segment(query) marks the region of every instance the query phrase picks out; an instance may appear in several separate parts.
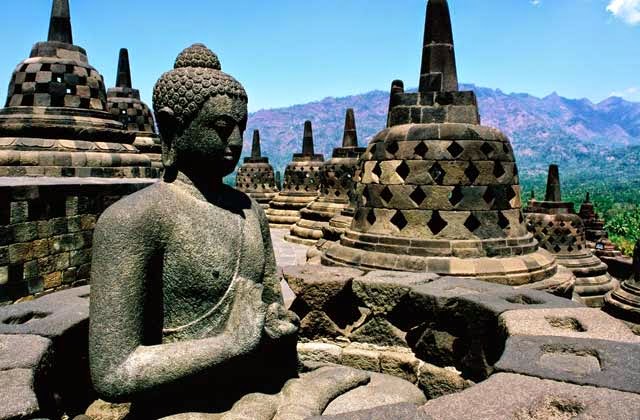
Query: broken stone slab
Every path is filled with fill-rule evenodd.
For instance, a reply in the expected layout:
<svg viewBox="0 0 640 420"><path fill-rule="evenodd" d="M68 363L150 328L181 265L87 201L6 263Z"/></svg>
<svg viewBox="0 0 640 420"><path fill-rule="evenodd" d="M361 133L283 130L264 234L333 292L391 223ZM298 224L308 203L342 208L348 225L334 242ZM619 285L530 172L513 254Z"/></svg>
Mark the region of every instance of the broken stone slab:
<svg viewBox="0 0 640 420"><path fill-rule="evenodd" d="M321 308L348 286L353 278L363 276L363 271L350 268L340 268L320 266L299 265L283 267L283 274L286 281L297 297L302 299L311 307L317 309Z"/></svg>
<svg viewBox="0 0 640 420"><path fill-rule="evenodd" d="M640 395L607 389L588 386L581 386L515 374L498 373L481 383L462 392L432 400L422 407L418 412L440 420L457 420L467 418L478 420L550 419L580 418L591 419L623 420L634 418L640 411Z"/></svg>
<svg viewBox="0 0 640 420"><path fill-rule="evenodd" d="M640 343L640 338L629 329L627 325L598 309L590 308L555 308L551 309L531 309L507 311L500 315L500 323L502 327L509 336L558 336L608 340L621 342Z"/></svg>
<svg viewBox="0 0 640 420"><path fill-rule="evenodd" d="M598 386L622 391L640 393L640 346L636 343L615 342L615 341L552 336L515 336L507 339L504 353L494 367L499 371L516 373L584 385Z"/></svg>
<svg viewBox="0 0 640 420"><path fill-rule="evenodd" d="M40 405L35 390L36 387L34 371L30 369L13 369L0 371L0 390L0 419L7 420L30 418L40 413Z"/></svg>
<svg viewBox="0 0 640 420"><path fill-rule="evenodd" d="M77 328L88 328L89 312L89 286L81 287L53 293L31 301L7 306L0 308L0 334L19 334L38 335L55 340Z"/></svg>
<svg viewBox="0 0 640 420"><path fill-rule="evenodd" d="M391 312L408 294L411 290L411 286L416 286L428 283L440 277L431 273L420 273L385 271L378 271L372 271L363 276L354 278L352 286L354 294L359 297L374 314L386 314Z"/></svg>
<svg viewBox="0 0 640 420"><path fill-rule="evenodd" d="M45 338L31 335L0 335L0 371L15 369L24 369L41 370L46 369L51 360L51 341Z"/></svg>
<svg viewBox="0 0 640 420"><path fill-rule="evenodd" d="M422 363L419 369L419 386L423 391L429 400L435 399L447 395L457 393L474 385L473 382L464 379L456 372L447 368L443 368L427 363Z"/></svg>
<svg viewBox="0 0 640 420"><path fill-rule="evenodd" d="M417 406L424 404L426 402L426 398L419 388L407 381L391 376L373 373L370 381L367 385L361 386L346 394L341 395L332 401L324 410L323 415L329 415L362 410L398 403L411 403Z"/></svg>
<svg viewBox="0 0 640 420"><path fill-rule="evenodd" d="M326 415L314 417L307 420L434 420L433 418L420 411L417 406L409 403L401 403L372 408L372 409L356 411L337 415Z"/></svg>

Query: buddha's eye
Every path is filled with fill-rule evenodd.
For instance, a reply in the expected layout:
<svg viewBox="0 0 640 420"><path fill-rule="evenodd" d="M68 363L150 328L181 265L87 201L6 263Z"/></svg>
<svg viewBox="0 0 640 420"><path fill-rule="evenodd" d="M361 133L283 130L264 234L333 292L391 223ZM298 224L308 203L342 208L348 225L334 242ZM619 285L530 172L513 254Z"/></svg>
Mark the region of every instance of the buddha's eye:
<svg viewBox="0 0 640 420"><path fill-rule="evenodd" d="M231 134L235 126L235 122L231 118L227 117L221 117L214 120L211 125L213 129L217 131L220 137L226 140Z"/></svg>

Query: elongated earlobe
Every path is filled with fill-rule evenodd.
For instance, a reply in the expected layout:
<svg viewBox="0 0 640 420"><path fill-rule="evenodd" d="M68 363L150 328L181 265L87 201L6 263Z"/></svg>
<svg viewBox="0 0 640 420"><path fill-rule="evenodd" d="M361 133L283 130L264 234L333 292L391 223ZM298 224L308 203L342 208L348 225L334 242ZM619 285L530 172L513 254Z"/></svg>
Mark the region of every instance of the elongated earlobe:
<svg viewBox="0 0 640 420"><path fill-rule="evenodd" d="M156 118L162 143L162 162L165 169L163 177L164 177L165 181L173 181L177 175L177 154L174 146L178 136L178 121L172 109L165 107L156 112Z"/></svg>

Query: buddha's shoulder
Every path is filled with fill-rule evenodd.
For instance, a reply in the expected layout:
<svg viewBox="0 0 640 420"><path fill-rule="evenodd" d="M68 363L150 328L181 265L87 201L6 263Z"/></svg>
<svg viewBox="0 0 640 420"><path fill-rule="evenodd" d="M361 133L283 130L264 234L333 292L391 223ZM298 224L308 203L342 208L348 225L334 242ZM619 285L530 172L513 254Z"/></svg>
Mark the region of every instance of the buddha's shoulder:
<svg viewBox="0 0 640 420"><path fill-rule="evenodd" d="M151 185L138 191L128 195L119 200L106 209L100 217L98 223L102 222L104 223L114 221L122 222L126 221L145 220L156 220L165 213L171 212L172 205L170 204L177 200L174 193L166 182L159 181Z"/></svg>

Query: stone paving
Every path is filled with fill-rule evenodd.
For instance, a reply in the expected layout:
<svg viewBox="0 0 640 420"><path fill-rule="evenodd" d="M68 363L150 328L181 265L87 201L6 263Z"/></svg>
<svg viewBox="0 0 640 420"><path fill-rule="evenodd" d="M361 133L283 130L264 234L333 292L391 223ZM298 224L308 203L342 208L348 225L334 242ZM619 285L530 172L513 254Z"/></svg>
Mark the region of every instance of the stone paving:
<svg viewBox="0 0 640 420"><path fill-rule="evenodd" d="M307 246L291 243L284 240L284 236L289 233L289 229L271 229L271 234L276 260L278 267L283 267L292 265L305 264L306 258ZM295 296L289 287L286 282L282 281L281 285L286 306L289 307Z"/></svg>

